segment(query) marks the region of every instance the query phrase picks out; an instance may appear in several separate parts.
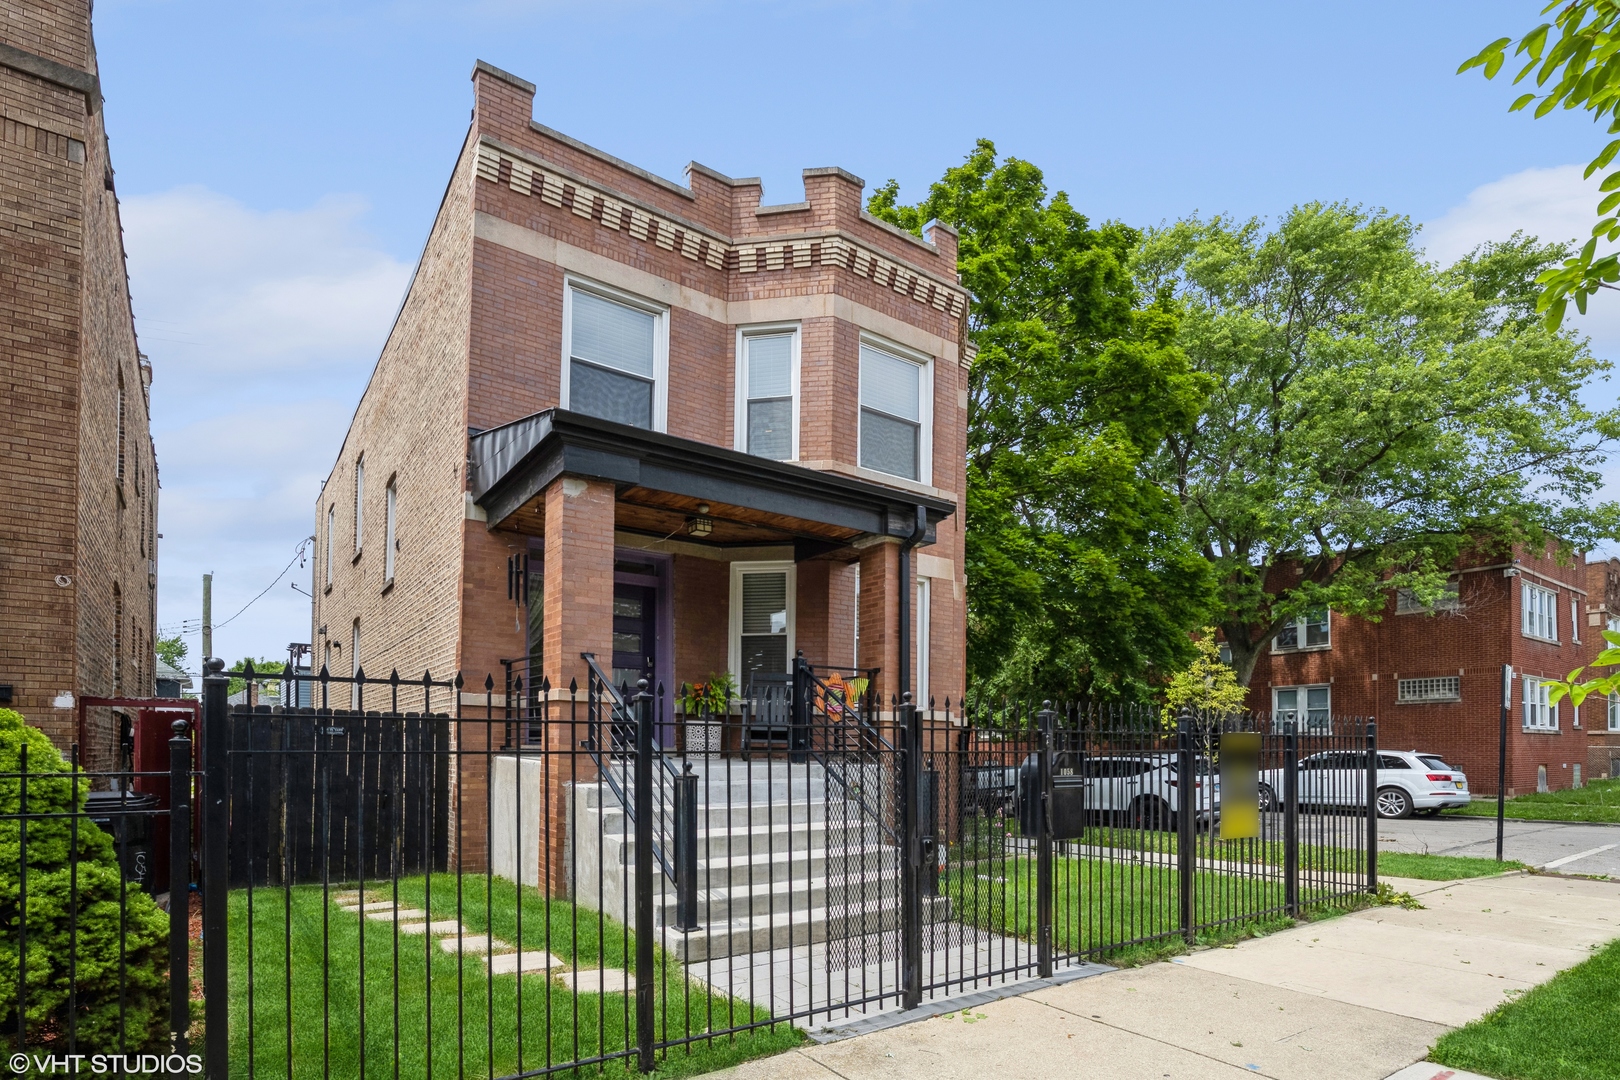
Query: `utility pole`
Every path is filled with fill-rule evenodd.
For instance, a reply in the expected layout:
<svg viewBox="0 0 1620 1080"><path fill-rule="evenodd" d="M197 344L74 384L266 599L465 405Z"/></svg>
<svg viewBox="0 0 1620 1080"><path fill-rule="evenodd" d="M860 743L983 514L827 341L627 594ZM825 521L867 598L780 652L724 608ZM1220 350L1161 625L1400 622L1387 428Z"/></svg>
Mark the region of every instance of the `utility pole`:
<svg viewBox="0 0 1620 1080"><path fill-rule="evenodd" d="M203 574L202 585L202 651L204 660L213 657L211 606L211 598L212 572Z"/></svg>

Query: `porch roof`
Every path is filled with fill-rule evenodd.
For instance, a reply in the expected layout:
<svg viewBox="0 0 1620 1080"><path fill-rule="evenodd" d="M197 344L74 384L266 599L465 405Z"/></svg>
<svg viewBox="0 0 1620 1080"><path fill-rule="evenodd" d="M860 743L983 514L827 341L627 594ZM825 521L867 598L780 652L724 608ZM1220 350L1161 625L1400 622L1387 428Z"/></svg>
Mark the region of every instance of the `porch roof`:
<svg viewBox="0 0 1620 1080"><path fill-rule="evenodd" d="M753 518L768 514L784 533L846 542L862 535L909 537L921 510L928 527L923 543L932 542L935 524L956 511L953 502L857 478L758 457L696 441L612 422L561 409L549 409L470 437L471 491L474 502L485 510L491 529L509 521L560 475L613 481L622 500L637 493L663 493L681 500L700 500L716 505L716 518L732 507ZM628 500L653 506L659 500Z"/></svg>

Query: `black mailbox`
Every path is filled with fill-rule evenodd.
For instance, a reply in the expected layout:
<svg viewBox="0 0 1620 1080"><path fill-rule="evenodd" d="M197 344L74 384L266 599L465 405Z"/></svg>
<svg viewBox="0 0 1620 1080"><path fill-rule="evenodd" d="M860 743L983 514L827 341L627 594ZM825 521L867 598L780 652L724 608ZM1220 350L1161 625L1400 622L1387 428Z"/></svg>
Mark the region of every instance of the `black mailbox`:
<svg viewBox="0 0 1620 1080"><path fill-rule="evenodd" d="M1080 839L1085 827L1085 779L1080 766L1081 754L1067 752L1054 755L1049 826L1052 840ZM1018 816L1021 834L1027 837L1036 836L1039 830L1039 772L1037 756L1031 753L1020 766L1018 780Z"/></svg>

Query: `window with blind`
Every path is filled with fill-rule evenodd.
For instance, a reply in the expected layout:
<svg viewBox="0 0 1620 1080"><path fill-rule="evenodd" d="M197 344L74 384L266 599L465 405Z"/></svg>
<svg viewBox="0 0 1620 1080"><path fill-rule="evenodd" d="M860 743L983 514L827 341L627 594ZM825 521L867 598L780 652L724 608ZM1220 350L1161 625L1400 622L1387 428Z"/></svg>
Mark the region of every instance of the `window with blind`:
<svg viewBox="0 0 1620 1080"><path fill-rule="evenodd" d="M742 334L741 382L743 394L741 444L748 453L777 460L789 460L795 457L794 436L794 355L797 335L794 331Z"/></svg>
<svg viewBox="0 0 1620 1080"><path fill-rule="evenodd" d="M654 428L659 358L660 315L650 310L608 298L591 291L571 286L568 291L568 333L567 408L599 418L648 429Z"/></svg>
<svg viewBox="0 0 1620 1080"><path fill-rule="evenodd" d="M396 534L396 519L397 485L391 478L385 490L385 534L384 577L387 582L393 581L395 574L395 561L397 543Z"/></svg>
<svg viewBox="0 0 1620 1080"><path fill-rule="evenodd" d="M924 377L923 366L864 343L860 352L860 463L862 467L912 480L922 480L921 460L924 407Z"/></svg>
<svg viewBox="0 0 1620 1080"><path fill-rule="evenodd" d="M363 453L357 460L354 473L353 494L354 498L353 519L354 526L353 549L356 553L362 551L363 535L364 487L364 477L365 467Z"/></svg>
<svg viewBox="0 0 1620 1080"><path fill-rule="evenodd" d="M1525 581L1522 586L1522 631L1525 636L1552 642L1557 642L1558 601L1556 592Z"/></svg>
<svg viewBox="0 0 1620 1080"><path fill-rule="evenodd" d="M329 505L326 520L325 573L325 585L329 587L333 584L333 573L335 514L335 504Z"/></svg>
<svg viewBox="0 0 1620 1080"><path fill-rule="evenodd" d="M1282 626L1273 640L1273 652L1303 649L1330 648L1330 624L1328 611L1324 608L1300 616Z"/></svg>
<svg viewBox="0 0 1620 1080"><path fill-rule="evenodd" d="M789 566L749 566L734 563L733 600L734 644L737 661L735 669L741 683L745 688L754 674L780 675L788 672L792 646L792 574Z"/></svg>

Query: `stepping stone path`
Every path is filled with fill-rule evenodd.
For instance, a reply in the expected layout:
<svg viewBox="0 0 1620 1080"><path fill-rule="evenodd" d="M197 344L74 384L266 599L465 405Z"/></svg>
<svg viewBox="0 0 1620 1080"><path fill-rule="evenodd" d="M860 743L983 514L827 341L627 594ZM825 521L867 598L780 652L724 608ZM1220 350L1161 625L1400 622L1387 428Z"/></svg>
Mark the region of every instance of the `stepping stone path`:
<svg viewBox="0 0 1620 1080"><path fill-rule="evenodd" d="M344 911L378 921L396 920L399 934L427 934L437 938L441 949L446 953L483 956L492 975L529 974L547 972L564 966L564 962L545 950L520 950L507 943L466 927L456 919L429 921L429 914L421 909L397 907L392 900L378 898L375 893L350 890L332 894L332 901ZM616 993L635 988L635 979L624 972L616 970L592 970L561 972L557 977L572 991L584 993Z"/></svg>

